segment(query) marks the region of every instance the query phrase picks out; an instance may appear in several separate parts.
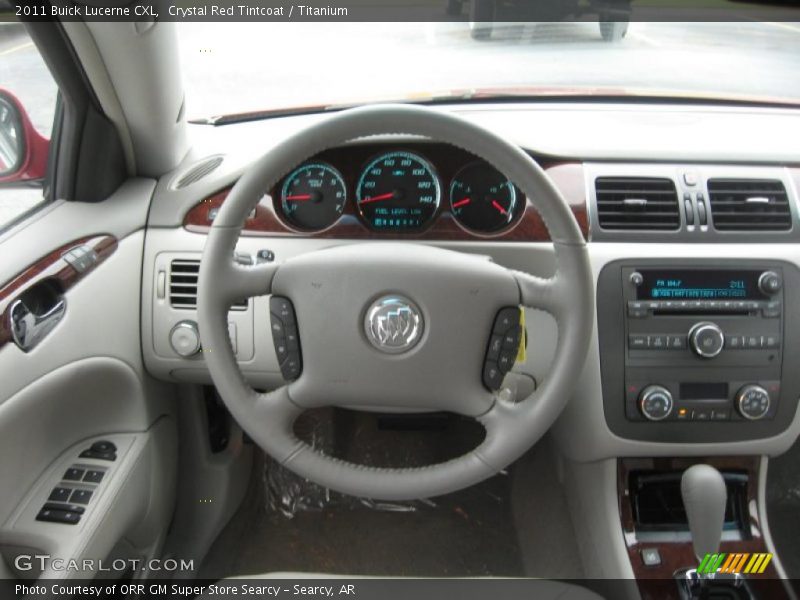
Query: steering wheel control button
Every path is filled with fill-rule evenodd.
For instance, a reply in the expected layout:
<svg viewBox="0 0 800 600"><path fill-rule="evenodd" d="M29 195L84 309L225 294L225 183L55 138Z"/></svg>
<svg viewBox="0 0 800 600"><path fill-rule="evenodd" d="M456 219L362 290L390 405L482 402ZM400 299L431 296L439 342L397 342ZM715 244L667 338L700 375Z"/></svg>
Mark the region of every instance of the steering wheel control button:
<svg viewBox="0 0 800 600"><path fill-rule="evenodd" d="M288 381L296 380L300 375L302 370L302 363L296 315L291 301L284 297L273 295L270 299L271 325L272 335L276 356L283 378Z"/></svg>
<svg viewBox="0 0 800 600"><path fill-rule="evenodd" d="M409 299L400 295L390 295L379 298L370 305L365 314L364 321L364 327L367 339L376 349L388 354L399 354L410 350L421 340L424 329L424 322L421 310Z"/></svg>
<svg viewBox="0 0 800 600"><path fill-rule="evenodd" d="M293 306L290 300L284 297L276 296L272 296L270 299L270 312L276 317L285 325L292 323L295 323L295 315Z"/></svg>
<svg viewBox="0 0 800 600"><path fill-rule="evenodd" d="M486 361L484 368L483 377L484 385L491 391L496 391L500 389L502 385L504 377L504 373L500 369L494 361Z"/></svg>
<svg viewBox="0 0 800 600"><path fill-rule="evenodd" d="M648 420L655 421L660 421L669 417L672 412L673 406L673 399L671 394L668 389L658 385L650 385L643 389L639 398L639 407L641 412Z"/></svg>
<svg viewBox="0 0 800 600"><path fill-rule="evenodd" d="M713 358L720 354L724 345L724 335L721 329L714 322L701 322L694 325L689 332L689 344L693 351L699 356L705 358Z"/></svg>
<svg viewBox="0 0 800 600"><path fill-rule="evenodd" d="M508 332L511 328L519 325L520 317L520 309L517 307L508 307L500 310L495 319L493 332L503 334Z"/></svg>
<svg viewBox="0 0 800 600"><path fill-rule="evenodd" d="M766 389L758 385L747 385L738 390L735 400L736 407L741 416L749 420L760 420L766 416L771 405L770 396Z"/></svg>
<svg viewBox="0 0 800 600"><path fill-rule="evenodd" d="M484 361L483 376L484 385L489 391L496 392L502 385L504 376L511 370L517 358L522 337L522 327L520 323L520 307L503 307L497 314L494 321L488 347Z"/></svg>
<svg viewBox="0 0 800 600"><path fill-rule="evenodd" d="M487 353L487 360L491 360L493 361L497 359L503 346L503 336L499 335L492 335Z"/></svg>
<svg viewBox="0 0 800 600"><path fill-rule="evenodd" d="M200 337L197 323L190 320L185 320L176 324L171 331L169 338L171 346L176 354L184 358L189 358L198 354L201 349Z"/></svg>

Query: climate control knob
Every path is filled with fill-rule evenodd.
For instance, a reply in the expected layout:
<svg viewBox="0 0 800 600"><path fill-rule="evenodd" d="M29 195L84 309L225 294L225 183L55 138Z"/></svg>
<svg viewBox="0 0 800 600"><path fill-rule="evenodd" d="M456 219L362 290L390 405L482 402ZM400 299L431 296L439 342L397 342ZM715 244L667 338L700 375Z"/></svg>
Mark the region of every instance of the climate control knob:
<svg viewBox="0 0 800 600"><path fill-rule="evenodd" d="M652 421L659 421L665 419L672 413L673 405L673 399L669 390L662 386L656 385L650 385L642 390L639 397L639 408L642 414L648 419Z"/></svg>
<svg viewBox="0 0 800 600"><path fill-rule="evenodd" d="M701 322L696 324L690 329L688 338L690 346L697 355L706 358L714 358L722 351L724 344L724 335L721 329L714 322Z"/></svg>
<svg viewBox="0 0 800 600"><path fill-rule="evenodd" d="M758 385L752 384L743 386L736 395L735 401L738 412L745 418L749 420L758 420L764 417L769 410L771 402L769 394L766 389Z"/></svg>
<svg viewBox="0 0 800 600"><path fill-rule="evenodd" d="M178 323L173 327L168 338L175 353L184 358L188 358L195 355L201 351L201 343L197 323L190 320L186 320Z"/></svg>

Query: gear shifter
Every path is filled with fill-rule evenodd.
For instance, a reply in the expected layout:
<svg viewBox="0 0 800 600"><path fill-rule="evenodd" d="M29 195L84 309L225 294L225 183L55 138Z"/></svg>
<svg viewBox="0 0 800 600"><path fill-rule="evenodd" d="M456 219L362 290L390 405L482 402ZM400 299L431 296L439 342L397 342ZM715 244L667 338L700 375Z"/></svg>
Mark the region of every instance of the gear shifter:
<svg viewBox="0 0 800 600"><path fill-rule="evenodd" d="M716 468L704 464L697 464L687 469L682 476L681 485L681 492L692 538L694 551L699 561L706 555L717 553L721 538L727 499L727 491L723 477Z"/></svg>

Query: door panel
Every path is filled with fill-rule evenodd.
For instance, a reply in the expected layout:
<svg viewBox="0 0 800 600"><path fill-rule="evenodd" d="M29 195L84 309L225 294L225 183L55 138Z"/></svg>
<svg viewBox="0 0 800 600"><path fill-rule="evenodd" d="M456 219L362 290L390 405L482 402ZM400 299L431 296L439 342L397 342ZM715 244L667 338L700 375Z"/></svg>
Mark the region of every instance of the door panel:
<svg viewBox="0 0 800 600"><path fill-rule="evenodd" d="M111 198L96 204L57 202L46 207L0 238L0 314L0 339L11 327L8 305L34 285L52 285L66 305L62 317L35 347L24 351L7 335L0 342L0 549L9 569L18 550L49 553L55 558L102 558L123 540L141 558L150 558L163 540L174 505L177 446L173 387L150 378L143 367L140 336L141 277L145 222L154 182L141 179L128 181ZM52 489L58 486L93 491L93 498L77 524L43 522L37 518ZM64 258L59 250L73 247L76 240L101 240L100 259L82 272ZM106 462L80 456L93 441L118 440L118 458ZM64 464L102 470L107 476L99 483L65 482ZM90 577L91 573L45 571L47 577ZM16 572L17 576L35 577L38 573Z"/></svg>

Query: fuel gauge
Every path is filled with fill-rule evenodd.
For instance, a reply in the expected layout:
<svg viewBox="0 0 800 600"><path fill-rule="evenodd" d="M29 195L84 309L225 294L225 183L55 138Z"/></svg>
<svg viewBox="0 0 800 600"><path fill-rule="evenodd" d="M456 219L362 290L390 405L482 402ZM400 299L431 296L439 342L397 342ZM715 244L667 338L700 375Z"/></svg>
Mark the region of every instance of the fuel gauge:
<svg viewBox="0 0 800 600"><path fill-rule="evenodd" d="M518 207L517 192L512 182L503 174L486 162L475 162L464 167L453 178L450 189L450 202L453 215L463 226L471 230L483 233L492 233L506 228L516 218Z"/></svg>

